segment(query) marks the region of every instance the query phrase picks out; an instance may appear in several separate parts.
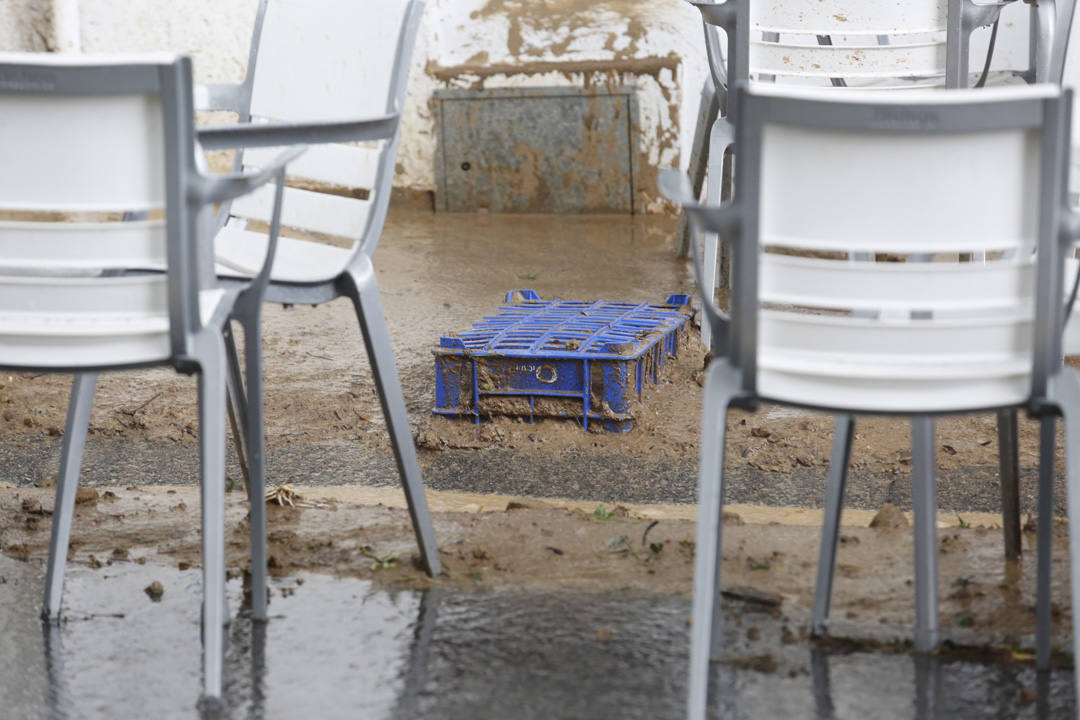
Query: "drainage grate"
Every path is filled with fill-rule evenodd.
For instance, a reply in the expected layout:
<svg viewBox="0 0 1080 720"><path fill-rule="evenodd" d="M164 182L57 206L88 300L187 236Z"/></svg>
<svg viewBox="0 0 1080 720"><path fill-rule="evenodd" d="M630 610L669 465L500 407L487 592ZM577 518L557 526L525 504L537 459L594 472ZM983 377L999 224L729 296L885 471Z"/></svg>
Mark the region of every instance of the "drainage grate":
<svg viewBox="0 0 1080 720"><path fill-rule="evenodd" d="M515 290L507 294L507 304L465 333L444 335L435 353L437 414L473 417L475 421L492 416L578 418L587 430L590 422L601 421L605 429L620 433L632 427L631 400L640 399L644 381L656 382L665 358L676 355L682 337L687 333L692 312L689 294L674 294L664 304L542 300L533 290Z"/></svg>

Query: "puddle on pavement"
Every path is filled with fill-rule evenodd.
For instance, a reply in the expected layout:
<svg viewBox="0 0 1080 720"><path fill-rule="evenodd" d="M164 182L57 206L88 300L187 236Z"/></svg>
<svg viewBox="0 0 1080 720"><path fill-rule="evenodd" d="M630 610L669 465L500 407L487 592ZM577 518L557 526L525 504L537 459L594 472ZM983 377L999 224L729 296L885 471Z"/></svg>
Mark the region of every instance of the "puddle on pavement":
<svg viewBox="0 0 1080 720"><path fill-rule="evenodd" d="M368 581L307 574L273 579L270 623L256 625L241 613L229 627L224 718L516 718L681 718L684 712L689 602L684 597L635 593L484 593L374 589ZM41 564L0 558L0 704L7 718L199 718L195 705L200 686L199 571L121 562L96 571L73 566L65 592L66 623L45 631L37 618L43 579ZM713 670L718 718L1056 718L1072 714L1072 672L1057 669L1040 681L1030 663L987 663L952 657L915 657L905 652L870 652L848 648L827 652L799 639L786 620L728 602L727 643L732 656ZM152 602L142 590L155 579L166 589L160 602ZM230 606L235 611L243 594L240 579L228 584Z"/></svg>

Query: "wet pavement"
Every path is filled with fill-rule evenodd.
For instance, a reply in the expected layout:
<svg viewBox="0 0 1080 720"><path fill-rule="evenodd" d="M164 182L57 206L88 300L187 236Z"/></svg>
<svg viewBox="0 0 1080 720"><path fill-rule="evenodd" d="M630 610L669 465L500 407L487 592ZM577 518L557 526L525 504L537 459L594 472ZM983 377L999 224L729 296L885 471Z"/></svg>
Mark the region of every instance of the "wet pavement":
<svg viewBox="0 0 1080 720"><path fill-rule="evenodd" d="M695 503L697 498L697 460L653 460L616 454L558 453L540 458L524 456L519 451L494 448L478 452L474 450L445 451L423 456L425 485L431 489L555 498L571 498L607 503ZM93 487L193 484L198 475L198 454L192 447L96 437L87 445L80 484ZM400 482L391 456L374 455L366 445L338 442L269 445L267 453L269 483L291 482L299 486L336 485L348 480L371 486L397 486ZM825 467L797 468L787 473L765 472L733 461L725 470L725 502L821 509L824 501ZM959 466L937 470L938 508L942 511L999 513L1001 500L996 466ZM19 486L32 486L58 471L61 439L50 437L0 444L0 463L18 472L0 477ZM911 508L911 484L908 472L860 470L849 475L844 506L875 511L888 502L903 508ZM1037 478L1035 468L1023 468L1020 476L1023 512L1035 513ZM230 451L227 472L230 477L241 478L241 469ZM1056 497L1065 498L1063 474L1059 474ZM1064 515L1063 504L1056 509Z"/></svg>
<svg viewBox="0 0 1080 720"><path fill-rule="evenodd" d="M5 719L142 717L169 718L488 718L681 718L684 710L689 600L677 595L610 592L600 594L384 590L362 580L305 574L273 579L270 621L254 624L242 611L229 626L224 710L215 714L195 708L200 686L199 571L119 562L96 571L79 566L70 569L65 595L66 620L58 627L44 628L37 618L43 579L42 564L0 557L0 703ZM726 660L714 666L714 716L726 718L1053 718L1069 716L1073 708L1071 670L1059 669L1039 678L1029 660L988 661L956 651L920 658L900 647L845 644L816 645L800 636L801 618L758 611L727 600ZM240 607L243 582L238 577L228 582L230 608ZM142 589L155 579L166 589L160 602L152 602Z"/></svg>

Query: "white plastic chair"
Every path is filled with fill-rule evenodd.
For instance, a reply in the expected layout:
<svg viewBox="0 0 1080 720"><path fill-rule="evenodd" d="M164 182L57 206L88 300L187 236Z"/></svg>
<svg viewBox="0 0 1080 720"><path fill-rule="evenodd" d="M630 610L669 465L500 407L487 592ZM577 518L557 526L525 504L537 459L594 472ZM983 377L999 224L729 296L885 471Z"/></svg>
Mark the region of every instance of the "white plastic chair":
<svg viewBox="0 0 1080 720"><path fill-rule="evenodd" d="M922 87L961 87L967 84L971 32L995 22L1002 8L1015 0L999 0L979 5L969 0L920 0L916 2L865 2L854 5L836 0L729 0L721 3L689 0L702 14L711 79L721 96L721 107L727 106L714 123L709 140L706 199L716 203L729 194L724 182L731 179L730 155L736 131L731 119L736 111L726 90L743 81L828 88L871 88L879 90L906 90ZM705 282L716 288L719 247L716 236L705 234ZM1053 25L1046 9L1053 9L1053 1L1041 4L1037 24L1038 48L1049 48ZM713 347L709 328L702 324L702 342L718 354L725 349ZM1035 73L1041 77L1049 60L1038 56ZM728 49L725 59L717 29L724 31Z"/></svg>
<svg viewBox="0 0 1080 720"><path fill-rule="evenodd" d="M916 610L915 649L932 649L939 635L936 589L936 526L931 415L1011 407L1065 415L1068 450L1080 449L1080 380L1060 363L1064 248L1075 239L1076 217L1067 207L1068 97L1049 84L972 91L852 94L826 99L816 92L770 89L740 89L737 119L740 177L732 203L717 208L698 205L686 185L666 173L662 184L706 230L725 235L732 244L735 277L730 324L703 292L705 314L715 333L727 334L730 353L711 362L705 387L688 717L705 716L709 657L721 649L719 590L724 419L729 404L763 401L811 407L838 413L888 413L912 416ZM944 261L895 263L835 261L764 251L765 246L872 256L878 251L911 254L1005 252L1005 259L978 263ZM1073 597L1080 600L1080 528L1070 529ZM1080 468L1071 452L1067 457L1070 508L1080 507ZM704 275L695 252L695 269L700 283ZM1073 646L1080 654L1080 632Z"/></svg>
<svg viewBox="0 0 1080 720"><path fill-rule="evenodd" d="M814 634L824 634L827 627L835 569L841 510L854 432L853 418L841 416L837 419L825 505L825 514L813 616L811 627ZM1055 419L1053 415L1043 415L1041 419L1038 494L1041 523L1037 541L1038 585L1036 646L1037 668L1047 669L1050 659L1050 560L1052 552L1052 519L1053 515ZM1041 81L1060 83L1075 7L1075 0L1059 0L1057 6L1052 2L1044 2L1032 9L1036 29L1033 56L1034 77ZM1020 553L1020 542L1018 414L1014 407L997 411L1005 551L1008 558L1017 559ZM1069 327L1078 324L1074 318L1067 326L1063 341L1066 355L1080 351L1080 347L1071 348ZM1075 278L1076 261L1067 260L1068 278ZM925 446L934 445L932 433ZM1076 179L1070 176L1070 184L1074 186ZM1071 282L1064 289L1071 290Z"/></svg>
<svg viewBox="0 0 1080 720"><path fill-rule="evenodd" d="M1046 670L1049 666L1051 654L1050 636L1052 619L1051 594L1051 567L1053 543L1054 493L1056 417L1047 413L1040 418L1038 522L1037 535L1036 668ZM1070 90L1077 85L1077 55L1069 52L1072 33L1080 30L1075 21L1076 0L1058 0L1056 30L1048 60L1048 80ZM1067 312L1062 340L1059 349L1064 355L1080 355L1080 318L1073 308L1080 261L1075 258L1078 246L1073 244L1065 253L1065 281L1062 286ZM1080 175L1076 163L1077 152L1072 148L1067 185L1074 218L1077 204L1077 189L1080 185ZM1073 109L1071 135L1073 142L1080 136L1080 120ZM1070 495L1069 514L1071 520L1075 505ZM1074 556L1079 549L1070 542L1070 555ZM1073 563L1072 568L1075 583L1076 567ZM1070 446L1067 436L1066 449Z"/></svg>
<svg viewBox="0 0 1080 720"><path fill-rule="evenodd" d="M972 30L995 21L1008 0L978 6L968 0L930 0L920 3L870 3L860 7L856 17L848 6L835 2L780 3L769 0L745 0L738 6L729 1L723 5L697 3L706 24L706 38L715 82L724 81L718 41L710 22L724 27L736 66L726 68L727 78L818 87L827 94L854 87L906 92L919 87L960 87L969 84L967 61ZM825 515L812 632L823 635L827 627L842 502L853 436L852 418L838 417L825 505ZM999 412L999 433L1006 554L1013 558L1020 554L1017 429L1016 412ZM1051 81L1057 75L1062 51L1055 28L1058 13L1052 0L1032 8L1034 45L1030 70L1005 72L1004 76ZM731 176L730 162L725 155L733 140L734 127L727 118L719 118L714 126L707 198L713 202L725 196L715 178ZM717 236L706 234L705 283L715 283ZM1062 0L1067 15L1071 17L1072 0ZM707 338L707 325L703 325L703 340ZM752 28L748 34L740 31L743 26ZM714 353L723 352L724 347L714 347Z"/></svg>
<svg viewBox="0 0 1080 720"><path fill-rule="evenodd" d="M302 142L311 149L289 169L291 176L314 184L314 189L285 188L284 227L350 239L351 249L288 237L281 238L265 296L267 302L317 305L345 296L354 304L382 405L424 567L432 577L442 572L433 529L371 260L382 231L389 202L410 59L423 7L421 0L261 0L257 16L246 78L241 85L210 85L200 93L201 108L237 112L241 124L199 130L203 147L248 147L237 158L237 166L246 170L261 168L273 157L269 147ZM258 619L266 618L266 520L262 497L264 452L261 351L261 303L253 298L238 303L235 316L244 329L246 394L231 333L226 336L230 359L230 396L242 427L250 480L253 587L252 615ZM219 277L225 288L243 284L259 267L266 253L267 234L249 224L268 220L271 196L263 191L223 207L214 248Z"/></svg>
<svg viewBox="0 0 1080 720"><path fill-rule="evenodd" d="M258 296L264 276L230 291L214 286L207 248L214 204L246 194L273 177L284 182L284 164L295 152L269 163L257 173L207 176L195 136L190 61L176 56L101 57L4 54L0 56L0 114L4 131L0 140L0 209L6 211L81 212L92 219L78 222L0 222L0 368L76 373L63 443L51 533L43 616L48 621L58 620L79 472L97 375L102 371L170 364L184 374L198 373L202 510L204 691L208 698L220 697L223 654L223 625L226 621L224 536L224 412L226 373L222 329L240 293ZM103 219L116 212L165 210L166 219L118 223Z"/></svg>

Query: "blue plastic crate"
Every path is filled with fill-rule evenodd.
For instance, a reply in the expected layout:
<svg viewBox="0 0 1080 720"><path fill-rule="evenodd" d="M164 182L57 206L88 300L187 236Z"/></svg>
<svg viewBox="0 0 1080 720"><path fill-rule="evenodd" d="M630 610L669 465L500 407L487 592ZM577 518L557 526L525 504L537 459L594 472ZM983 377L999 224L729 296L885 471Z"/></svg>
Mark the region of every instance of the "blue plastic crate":
<svg viewBox="0 0 1080 720"><path fill-rule="evenodd" d="M672 294L664 304L542 300L533 290L514 290L507 294L507 304L465 333L443 335L435 354L436 404L433 413L456 416L472 416L475 421L492 416L578 418L587 430L590 422L601 422L606 430L622 432L633 427L632 400L640 400L644 381L657 382L659 370L668 357L675 356L692 317L689 294Z"/></svg>

